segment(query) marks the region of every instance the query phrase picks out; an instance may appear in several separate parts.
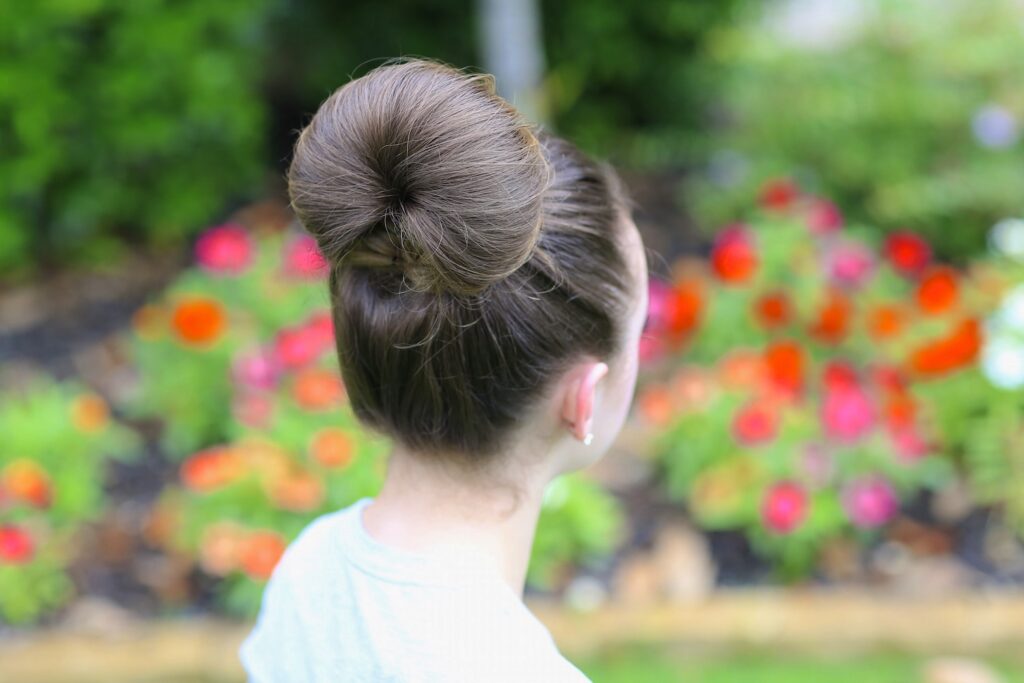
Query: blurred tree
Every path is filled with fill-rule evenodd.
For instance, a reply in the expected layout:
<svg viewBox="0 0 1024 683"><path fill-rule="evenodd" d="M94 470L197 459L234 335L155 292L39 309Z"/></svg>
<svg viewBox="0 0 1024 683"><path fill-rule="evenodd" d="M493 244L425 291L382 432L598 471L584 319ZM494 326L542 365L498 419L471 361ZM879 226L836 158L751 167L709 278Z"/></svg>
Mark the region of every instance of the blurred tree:
<svg viewBox="0 0 1024 683"><path fill-rule="evenodd" d="M255 194L260 173L264 129L263 112L255 87L260 65L251 57L259 51L264 0L223 0L214 4L200 0L139 0L127 3L116 0L48 0L36 2L0 3L0 271L6 278L29 273L32 262L46 264L66 259L99 261L107 259L123 240L133 240L145 233L168 245L217 215L233 197Z"/></svg>

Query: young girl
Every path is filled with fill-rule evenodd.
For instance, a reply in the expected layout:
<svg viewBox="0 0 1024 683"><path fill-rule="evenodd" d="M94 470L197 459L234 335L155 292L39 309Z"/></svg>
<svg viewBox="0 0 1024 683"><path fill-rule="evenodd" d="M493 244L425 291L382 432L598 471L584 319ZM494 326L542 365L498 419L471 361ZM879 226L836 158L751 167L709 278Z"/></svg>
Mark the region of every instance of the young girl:
<svg viewBox="0 0 1024 683"><path fill-rule="evenodd" d="M630 202L613 169L588 158L569 143L529 126L495 91L491 76L471 75L426 60L412 60L384 65L334 91L300 135L288 176L292 206L330 263L329 284L340 369L354 413L362 423L393 438L385 482L379 494L313 520L285 551L265 590L258 621L239 651L250 681L535 683L589 680L558 652L550 634L522 602L526 570L545 488L556 476L591 465L603 455L622 426L634 393L638 346L647 311L647 255L631 216Z"/></svg>

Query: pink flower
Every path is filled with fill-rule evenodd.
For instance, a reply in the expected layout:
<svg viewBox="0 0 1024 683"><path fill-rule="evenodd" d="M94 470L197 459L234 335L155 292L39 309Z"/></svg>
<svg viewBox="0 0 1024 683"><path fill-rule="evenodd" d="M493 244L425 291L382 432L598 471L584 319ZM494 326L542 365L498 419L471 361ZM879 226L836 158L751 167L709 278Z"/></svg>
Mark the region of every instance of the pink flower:
<svg viewBox="0 0 1024 683"><path fill-rule="evenodd" d="M834 243L826 254L826 269L830 278L836 283L850 287L857 287L862 285L872 276L875 265L875 260L871 251L865 245L849 240L844 240Z"/></svg>
<svg viewBox="0 0 1024 683"><path fill-rule="evenodd" d="M828 485L835 472L835 458L822 444L810 443L804 447L800 463L801 472L808 482L815 488L822 488Z"/></svg>
<svg viewBox="0 0 1024 683"><path fill-rule="evenodd" d="M314 339L325 349L331 347L335 342L335 333L332 315L329 311L314 313L308 320L306 324L306 328Z"/></svg>
<svg viewBox="0 0 1024 683"><path fill-rule="evenodd" d="M0 565L7 564L25 564L31 561L35 554L35 542L28 532L19 527L12 524L2 524L0 528Z"/></svg>
<svg viewBox="0 0 1024 683"><path fill-rule="evenodd" d="M853 524L861 528L873 528L883 525L892 519L899 510L899 501L893 488L888 482L880 477L873 476L854 480L845 487L842 498L843 507Z"/></svg>
<svg viewBox="0 0 1024 683"><path fill-rule="evenodd" d="M648 332L645 332L639 341L638 352L639 363L648 363L662 357L666 352L666 344L663 339Z"/></svg>
<svg viewBox="0 0 1024 683"><path fill-rule="evenodd" d="M875 409L867 393L858 386L835 385L826 389L822 410L822 420L826 434L839 440L848 442L855 441L871 431L875 423Z"/></svg>
<svg viewBox="0 0 1024 683"><path fill-rule="evenodd" d="M811 233L818 236L823 236L836 232L842 228L844 221L842 214L833 202L822 199L816 199L811 203L807 215L807 224Z"/></svg>
<svg viewBox="0 0 1024 683"><path fill-rule="evenodd" d="M293 370L307 365L313 362L325 349L322 336L317 331L305 326L287 328L279 331L274 341L274 358L283 367L289 370Z"/></svg>
<svg viewBox="0 0 1024 683"><path fill-rule="evenodd" d="M255 429L260 429L267 426L273 413L273 401L268 395L260 393L243 393L234 399L232 407L235 418L242 424Z"/></svg>
<svg viewBox="0 0 1024 683"><path fill-rule="evenodd" d="M268 390L273 389L277 382L281 369L273 354L269 354L262 350L255 350L237 356L232 367L233 378L238 383L248 388Z"/></svg>
<svg viewBox="0 0 1024 683"><path fill-rule="evenodd" d="M890 437L898 457L904 461L914 461L927 455L930 449L928 444L921 435L917 428L911 425L890 430Z"/></svg>
<svg viewBox="0 0 1024 683"><path fill-rule="evenodd" d="M776 411L763 401L752 401L738 411L734 418L732 428L734 438L740 443L746 446L753 446L769 442L775 438L778 428L778 416Z"/></svg>
<svg viewBox="0 0 1024 683"><path fill-rule="evenodd" d="M808 496L803 487L793 481L783 481L775 484L767 491L761 509L762 521L767 529L776 533L787 534L793 531L802 524L807 515L809 504Z"/></svg>
<svg viewBox="0 0 1024 683"><path fill-rule="evenodd" d="M284 267L287 274L303 278L316 279L326 276L328 265L320 252L315 239L309 235L300 235L288 241L284 253Z"/></svg>
<svg viewBox="0 0 1024 683"><path fill-rule="evenodd" d="M195 245L195 255L197 262L202 268L211 273L236 275L244 271L252 261L254 246L248 231L240 225L229 223L206 230L198 239Z"/></svg>

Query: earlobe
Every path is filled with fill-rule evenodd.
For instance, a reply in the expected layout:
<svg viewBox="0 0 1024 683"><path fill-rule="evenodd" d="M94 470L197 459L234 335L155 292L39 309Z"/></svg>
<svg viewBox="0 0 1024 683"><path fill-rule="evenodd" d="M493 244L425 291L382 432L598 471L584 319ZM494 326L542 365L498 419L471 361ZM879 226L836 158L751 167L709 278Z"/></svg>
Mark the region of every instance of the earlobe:
<svg viewBox="0 0 1024 683"><path fill-rule="evenodd" d="M597 383L608 373L608 367L604 362L593 365L587 373L575 386L575 391L570 393L570 397L575 399L575 410L570 420L573 431L576 437L589 446L593 424L594 400Z"/></svg>

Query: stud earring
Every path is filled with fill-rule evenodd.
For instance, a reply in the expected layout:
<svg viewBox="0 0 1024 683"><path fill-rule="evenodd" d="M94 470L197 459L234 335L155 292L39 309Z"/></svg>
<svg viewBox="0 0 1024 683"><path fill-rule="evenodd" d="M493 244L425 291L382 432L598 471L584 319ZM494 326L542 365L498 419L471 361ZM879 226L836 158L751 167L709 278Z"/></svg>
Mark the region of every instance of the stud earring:
<svg viewBox="0 0 1024 683"><path fill-rule="evenodd" d="M592 443L594 436L593 432L589 432L586 436L583 442L583 444L588 446Z"/></svg>

